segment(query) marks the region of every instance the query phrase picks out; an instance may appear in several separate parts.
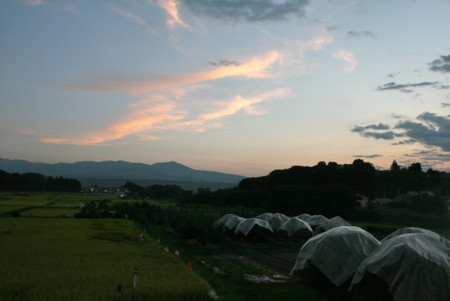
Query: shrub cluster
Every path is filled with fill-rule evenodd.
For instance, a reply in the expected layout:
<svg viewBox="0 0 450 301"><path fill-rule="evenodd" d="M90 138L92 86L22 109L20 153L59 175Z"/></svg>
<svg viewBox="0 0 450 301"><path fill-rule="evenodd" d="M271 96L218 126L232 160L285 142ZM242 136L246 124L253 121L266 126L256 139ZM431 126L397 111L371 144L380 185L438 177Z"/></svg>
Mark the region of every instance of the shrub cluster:
<svg viewBox="0 0 450 301"><path fill-rule="evenodd" d="M161 226L180 235L184 238L189 239L195 239L202 243L219 240L224 236L222 230L213 229L212 225L217 218L216 214L211 214L203 210L196 210L172 206L164 208L156 205L152 205L145 201L139 202L117 202L110 205L110 200L103 200L99 201L89 201L74 217L81 218L126 218L134 220L137 223L143 225L150 223Z"/></svg>

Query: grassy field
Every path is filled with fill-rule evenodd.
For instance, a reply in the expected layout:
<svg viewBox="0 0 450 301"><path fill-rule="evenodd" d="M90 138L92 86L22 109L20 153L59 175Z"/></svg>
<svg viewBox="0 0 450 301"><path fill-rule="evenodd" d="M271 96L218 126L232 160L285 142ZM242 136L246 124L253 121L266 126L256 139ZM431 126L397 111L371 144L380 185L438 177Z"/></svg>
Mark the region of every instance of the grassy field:
<svg viewBox="0 0 450 301"><path fill-rule="evenodd" d="M0 300L203 300L210 288L209 284L195 273L188 275L186 265L170 253L165 253L162 246L156 244L154 240L146 236L143 242L138 239L140 231L132 222L125 220L99 219L25 218L16 218L2 217L0 221ZM138 268L137 290L133 288L134 268ZM119 284L124 288L122 294L117 291Z"/></svg>

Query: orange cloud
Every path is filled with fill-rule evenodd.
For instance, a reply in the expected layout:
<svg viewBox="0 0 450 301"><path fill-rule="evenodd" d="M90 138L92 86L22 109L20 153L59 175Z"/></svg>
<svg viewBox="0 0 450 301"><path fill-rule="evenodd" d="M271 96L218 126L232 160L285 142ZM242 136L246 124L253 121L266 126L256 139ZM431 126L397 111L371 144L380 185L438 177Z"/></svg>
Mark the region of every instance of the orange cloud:
<svg viewBox="0 0 450 301"><path fill-rule="evenodd" d="M160 90L166 90L189 84L214 80L229 77L238 77L238 76L250 78L267 78L273 76L266 70L276 62L281 59L282 55L279 51L272 51L263 57L257 57L237 66L232 65L228 66L221 66L211 71L175 76L149 78L145 79L104 79L78 84L68 86L69 89L74 89L83 90L91 92L110 92L115 91L128 93L134 95L140 95Z"/></svg>
<svg viewBox="0 0 450 301"><path fill-rule="evenodd" d="M220 66L211 71L177 76L153 78L154 79L119 81L121 80L104 80L71 87L91 92L106 92L117 91L139 96L140 100L129 105L130 113L120 120L101 131L69 138L44 138L39 141L50 143L87 145L98 144L121 139L134 134L146 140L158 139L153 135L147 135L151 132L169 130L204 131L213 127L220 127L221 123L212 120L232 115L244 109L248 114L261 114L254 105L272 98L282 96L288 92L283 88L254 97L246 98L238 95L228 102L217 103L206 113L196 117L194 113L204 109L204 106L192 102L189 107L189 112L179 110L179 106L185 103L177 102L173 100L185 100L187 96L187 91L193 87L198 88L200 82L216 80L229 77L266 78L274 76L267 70L283 56L277 51L271 51L266 56L253 58L245 63L238 65Z"/></svg>
<svg viewBox="0 0 450 301"><path fill-rule="evenodd" d="M157 3L160 7L166 11L170 18L166 21L169 26L169 27L173 28L177 26L179 26L184 27L190 29L190 27L183 21L179 15L178 6L178 2L175 0L158 0Z"/></svg>
<svg viewBox="0 0 450 301"><path fill-rule="evenodd" d="M193 116L189 118L188 112L179 110L176 103L161 98L154 100L159 103L151 103L150 99L145 102L141 102L139 106L133 106L134 111L130 113L121 120L100 131L76 137L66 138L46 138L39 140L42 142L58 144L93 145L119 140L128 136L135 135L142 140L155 140L159 137L147 134L150 132L173 130L203 132L209 129L220 127L223 125L215 120L235 114L243 109L249 114L261 114L261 112L256 110L255 105L262 102L275 98L283 97L289 93L289 89L277 89L254 97L247 97L237 96L228 102L222 102L214 104L209 113L203 114L197 117ZM219 107L219 109L213 109Z"/></svg>
<svg viewBox="0 0 450 301"><path fill-rule="evenodd" d="M272 91L253 98L245 98L240 96L236 96L233 101L223 104L224 108L201 116L201 119L205 121L208 120L215 119L235 114L236 113L241 110L245 110L248 114L261 114L260 112L256 111L253 105L268 100L268 99L281 97L287 95L289 91L288 89L279 89Z"/></svg>
<svg viewBox="0 0 450 301"><path fill-rule="evenodd" d="M157 128L160 125L165 123L182 119L185 115L181 112L177 111L175 105L171 104L158 104L131 113L122 120L101 131L74 138L45 138L40 140L41 142L61 144L91 145L104 143L108 141L117 140L133 134L137 134ZM156 139L156 137L151 138Z"/></svg>

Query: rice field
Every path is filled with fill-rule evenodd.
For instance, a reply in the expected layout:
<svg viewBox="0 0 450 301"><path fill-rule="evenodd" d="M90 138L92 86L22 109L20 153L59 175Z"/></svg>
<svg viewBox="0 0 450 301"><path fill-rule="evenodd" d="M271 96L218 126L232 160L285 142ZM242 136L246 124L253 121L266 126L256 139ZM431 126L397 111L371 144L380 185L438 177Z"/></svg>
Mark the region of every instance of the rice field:
<svg viewBox="0 0 450 301"><path fill-rule="evenodd" d="M20 193L4 192L0 194L0 215L10 215L14 212L19 211L21 216L34 217L72 217L77 212L77 208L82 204L86 204L91 201L97 201L108 200L111 207L114 203L127 201L126 202L130 203L136 202L140 203L144 200L138 200L129 199L123 200L116 195L100 194L63 193ZM165 208L175 205L171 202L151 200L145 200L147 203Z"/></svg>
<svg viewBox="0 0 450 301"><path fill-rule="evenodd" d="M77 209L53 207L50 207L46 208L36 208L27 210L21 213L20 215L24 217L73 217L75 213L76 213L80 210Z"/></svg>
<svg viewBox="0 0 450 301"><path fill-rule="evenodd" d="M146 235L142 242L138 237L141 232L131 221L112 219L31 218L22 217L18 218L2 217L0 221L0 300L179 300L203 300L210 289L209 284L195 273L188 274L188 266Z"/></svg>
<svg viewBox="0 0 450 301"><path fill-rule="evenodd" d="M43 206L50 202L54 201L55 195L53 194L29 194L23 193L19 194L5 193L0 193L0 214L2 214L17 210L23 209L34 206Z"/></svg>

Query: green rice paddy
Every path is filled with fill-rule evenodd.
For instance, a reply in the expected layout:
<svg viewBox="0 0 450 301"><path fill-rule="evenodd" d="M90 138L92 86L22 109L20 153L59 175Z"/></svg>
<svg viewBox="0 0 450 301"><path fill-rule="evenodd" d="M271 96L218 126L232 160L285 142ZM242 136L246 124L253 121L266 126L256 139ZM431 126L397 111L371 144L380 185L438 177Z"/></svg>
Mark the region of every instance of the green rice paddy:
<svg viewBox="0 0 450 301"><path fill-rule="evenodd" d="M179 300L204 300L207 293L210 288L209 284L195 273L189 274L187 266L172 254L165 252L162 246L156 244L154 240L147 236L142 241L138 238L141 231L129 220L95 219L3 217L0 221L0 300ZM137 281L135 289L135 272L137 267Z"/></svg>

